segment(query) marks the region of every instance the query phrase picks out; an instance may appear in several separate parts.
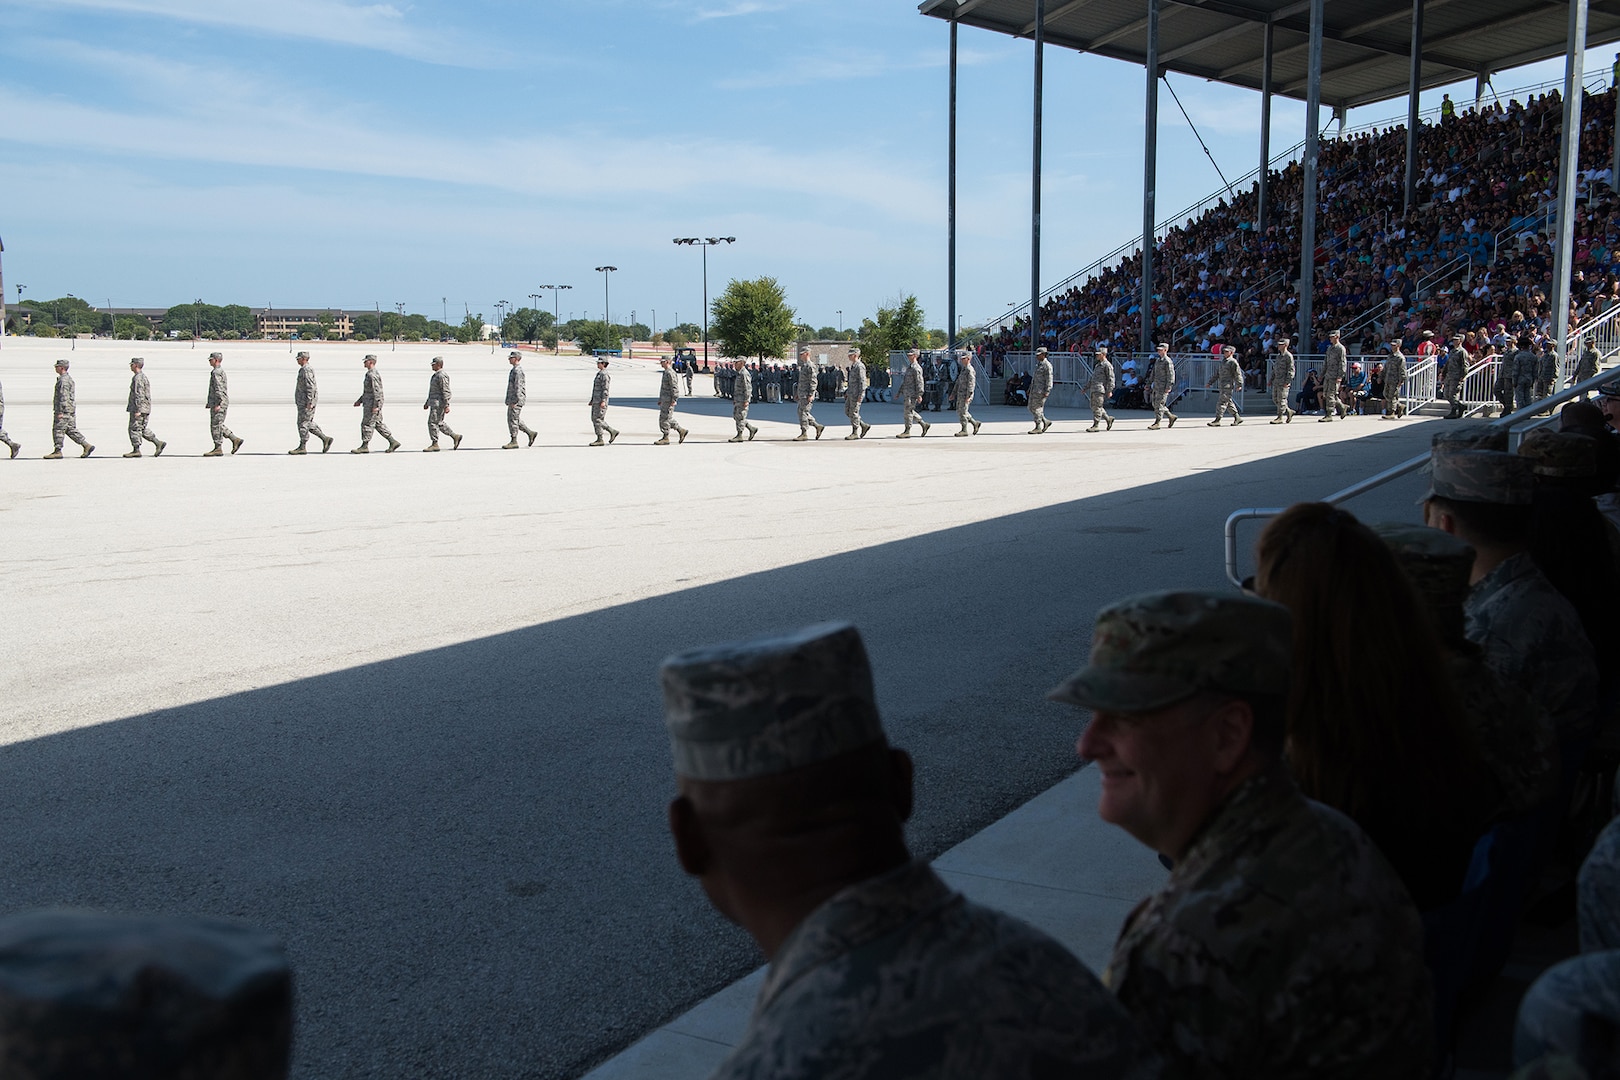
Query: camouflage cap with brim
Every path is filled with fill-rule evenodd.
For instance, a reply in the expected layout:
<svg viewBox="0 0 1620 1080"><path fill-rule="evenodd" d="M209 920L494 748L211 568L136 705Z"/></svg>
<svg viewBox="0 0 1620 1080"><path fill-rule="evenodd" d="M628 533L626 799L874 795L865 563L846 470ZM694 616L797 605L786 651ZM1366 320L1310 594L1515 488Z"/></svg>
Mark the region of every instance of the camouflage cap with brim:
<svg viewBox="0 0 1620 1080"><path fill-rule="evenodd" d="M1422 599L1431 611L1448 614L1460 611L1470 588L1470 578L1475 558L1475 548L1441 529L1407 523L1380 523L1371 527L1393 552Z"/></svg>
<svg viewBox="0 0 1620 1080"><path fill-rule="evenodd" d="M1620 399L1620 382L1616 382L1603 385L1597 389L1597 396L1611 400Z"/></svg>
<svg viewBox="0 0 1620 1080"><path fill-rule="evenodd" d="M1507 505L1530 505L1534 494L1534 476L1530 460L1507 452L1474 449L1458 450L1447 449L1433 451L1430 463L1430 488L1419 502L1436 497L1456 502Z"/></svg>
<svg viewBox="0 0 1620 1080"><path fill-rule="evenodd" d="M295 359L309 359L311 354L306 351L301 351L296 354Z"/></svg>
<svg viewBox="0 0 1620 1080"><path fill-rule="evenodd" d="M1466 421L1436 432L1431 439L1431 446L1433 450L1450 449L1454 450L1473 449L1508 451L1509 437L1505 428L1499 428L1486 421Z"/></svg>
<svg viewBox="0 0 1620 1080"><path fill-rule="evenodd" d="M1538 479L1590 479L1597 475L1597 446L1590 437L1576 432L1557 432L1547 429L1540 429L1523 436L1517 454L1531 461L1534 474Z"/></svg>
<svg viewBox="0 0 1620 1080"><path fill-rule="evenodd" d="M1292 650L1290 612L1278 603L1247 596L1215 591L1172 591L1140 595L1121 600L1097 612L1089 663L1046 694L1050 700L1111 712L1141 712L1166 707L1206 690L1246 697L1279 696L1287 693Z"/></svg>
<svg viewBox="0 0 1620 1080"><path fill-rule="evenodd" d="M699 781L734 781L781 773L811 765L885 740L876 704L870 664L859 632L850 624L828 622L787 634L703 647L671 656L660 666L664 703L676 774Z"/></svg>

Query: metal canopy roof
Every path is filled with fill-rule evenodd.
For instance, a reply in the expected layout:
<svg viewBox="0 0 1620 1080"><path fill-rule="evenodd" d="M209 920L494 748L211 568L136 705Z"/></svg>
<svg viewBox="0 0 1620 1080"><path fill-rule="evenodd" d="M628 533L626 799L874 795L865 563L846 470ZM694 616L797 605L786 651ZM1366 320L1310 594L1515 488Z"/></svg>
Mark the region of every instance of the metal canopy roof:
<svg viewBox="0 0 1620 1080"><path fill-rule="evenodd" d="M1159 55L1161 69L1260 90L1265 25L1274 24L1273 93L1303 100L1306 94L1309 0L1160 0ZM1426 89L1565 54L1569 15L1568 0L1426 0L1421 83ZM1345 109L1407 95L1409 90L1412 0L1328 0L1324 9L1322 104ZM1050 44L1143 65L1146 61L1146 6L1143 0L1046 0L1045 41ZM1033 37L1036 0L924 0L921 14L1018 37ZM1589 0L1588 49L1620 40L1620 0Z"/></svg>

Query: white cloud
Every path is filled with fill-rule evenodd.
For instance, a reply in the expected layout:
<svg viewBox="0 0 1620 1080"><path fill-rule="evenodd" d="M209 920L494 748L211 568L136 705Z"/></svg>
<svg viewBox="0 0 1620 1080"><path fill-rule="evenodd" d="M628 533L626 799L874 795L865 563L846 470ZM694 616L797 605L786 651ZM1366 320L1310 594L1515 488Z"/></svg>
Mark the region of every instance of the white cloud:
<svg viewBox="0 0 1620 1080"><path fill-rule="evenodd" d="M73 9L111 14L151 17L275 37L310 40L390 53L435 64L481 68L505 62L505 53L446 28L429 28L411 24L402 8L389 3L358 4L334 0L275 0L274 4L248 0L14 0L54 11Z"/></svg>
<svg viewBox="0 0 1620 1080"><path fill-rule="evenodd" d="M699 21L746 16L777 11L792 6L782 0L734 0L720 7L701 8L693 13L693 18Z"/></svg>

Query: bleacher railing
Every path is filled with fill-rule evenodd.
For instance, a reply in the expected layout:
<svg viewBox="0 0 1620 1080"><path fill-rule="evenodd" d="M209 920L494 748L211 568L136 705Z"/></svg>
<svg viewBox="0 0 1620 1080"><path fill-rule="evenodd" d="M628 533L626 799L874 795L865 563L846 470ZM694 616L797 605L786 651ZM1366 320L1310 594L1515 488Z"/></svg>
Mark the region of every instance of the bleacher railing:
<svg viewBox="0 0 1620 1080"><path fill-rule="evenodd" d="M1572 379L1580 356L1589 342L1596 347L1599 357L1599 366L1603 365L1620 352L1620 302L1598 316L1588 320L1570 333L1569 342L1560 363L1560 382Z"/></svg>

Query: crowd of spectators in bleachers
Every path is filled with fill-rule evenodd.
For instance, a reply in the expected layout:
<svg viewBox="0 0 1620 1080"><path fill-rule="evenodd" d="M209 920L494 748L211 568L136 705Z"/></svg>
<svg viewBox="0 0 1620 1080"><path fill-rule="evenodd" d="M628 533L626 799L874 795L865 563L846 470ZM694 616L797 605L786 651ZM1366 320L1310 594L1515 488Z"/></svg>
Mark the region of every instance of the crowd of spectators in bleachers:
<svg viewBox="0 0 1620 1080"><path fill-rule="evenodd" d="M1270 219L1263 233L1255 232L1257 189L1248 190L1167 231L1156 246L1154 326L1175 353L1203 353L1233 345L1254 389L1263 387L1265 356L1279 337L1296 336L1295 352L1310 356L1325 350L1327 329L1351 324L1345 343L1353 355L1372 355L1394 337L1413 355L1423 343L1423 332L1465 335L1464 346L1476 360L1524 331L1539 340L1549 334L1554 200L1563 102L1557 92L1493 103L1423 127L1418 136L1419 174L1417 209L1404 213L1405 129L1399 126L1324 141L1320 159L1313 341L1298 342L1296 291L1303 172L1297 161L1270 174ZM1580 198L1575 227L1571 328L1620 302L1620 213L1608 164L1612 144L1614 93L1609 91L1583 98ZM1041 343L1054 351L1088 352L1103 343L1118 357L1140 351L1140 252L1043 302ZM1025 317L988 338L980 348L994 361L1006 353L1032 350Z"/></svg>

